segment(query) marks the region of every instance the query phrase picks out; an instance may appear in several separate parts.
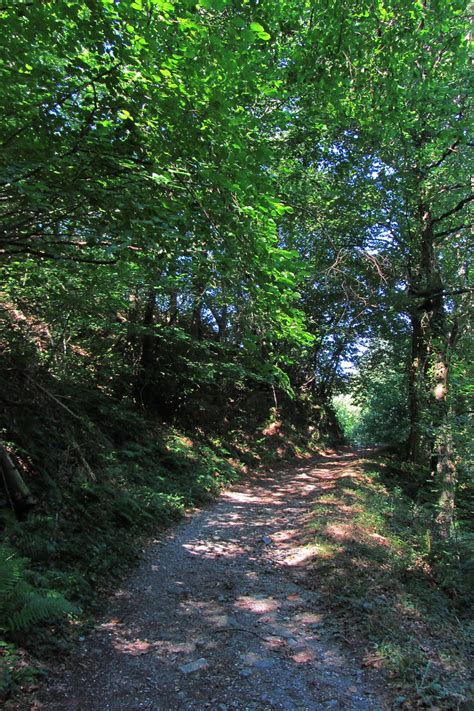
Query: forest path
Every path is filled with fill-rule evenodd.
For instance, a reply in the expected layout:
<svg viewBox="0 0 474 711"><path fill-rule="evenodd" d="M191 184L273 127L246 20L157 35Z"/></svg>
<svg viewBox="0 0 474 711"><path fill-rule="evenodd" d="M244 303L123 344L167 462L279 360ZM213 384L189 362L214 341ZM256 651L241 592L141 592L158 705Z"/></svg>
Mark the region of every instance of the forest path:
<svg viewBox="0 0 474 711"><path fill-rule="evenodd" d="M305 585L305 562L311 552L311 536L307 525L314 502L339 478L352 476L360 465L360 452L346 447L335 453L254 474L221 495L216 503L193 514L150 546L140 567L111 599L108 613L63 666L52 673L49 687L40 695L37 709L78 711L155 711L212 709L217 711L283 709L378 711L389 708L387 701L368 677L368 671L336 640L322 592Z"/></svg>

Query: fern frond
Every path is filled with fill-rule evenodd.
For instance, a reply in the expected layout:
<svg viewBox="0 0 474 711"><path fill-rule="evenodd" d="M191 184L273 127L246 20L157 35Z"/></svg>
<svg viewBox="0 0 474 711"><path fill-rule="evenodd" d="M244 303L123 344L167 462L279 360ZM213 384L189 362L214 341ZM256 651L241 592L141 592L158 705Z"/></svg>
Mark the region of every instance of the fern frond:
<svg viewBox="0 0 474 711"><path fill-rule="evenodd" d="M11 615L8 621L8 627L12 632L27 629L43 621L56 619L68 614L72 614L77 610L64 598L56 594L48 594L53 591L32 591L25 595L21 601L20 609Z"/></svg>
<svg viewBox="0 0 474 711"><path fill-rule="evenodd" d="M58 592L44 588L34 587L26 578L28 572L26 566L27 560L16 556L12 548L4 542L0 547L0 630L7 632L14 632L28 629L45 620L51 620L75 613L77 609Z"/></svg>

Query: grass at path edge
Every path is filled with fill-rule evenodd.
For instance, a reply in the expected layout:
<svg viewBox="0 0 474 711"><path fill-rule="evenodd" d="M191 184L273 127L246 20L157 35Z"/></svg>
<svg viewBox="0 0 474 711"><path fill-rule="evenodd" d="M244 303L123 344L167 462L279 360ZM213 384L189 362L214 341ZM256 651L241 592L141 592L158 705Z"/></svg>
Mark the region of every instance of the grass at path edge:
<svg viewBox="0 0 474 711"><path fill-rule="evenodd" d="M395 708L468 709L473 690L468 653L469 623L467 619L460 621L453 601L443 591L434 576L430 564L429 514L384 477L380 459L363 460L346 476L334 479L329 490L319 498L308 524L308 539L315 552L308 566L309 577L318 588L326 592L332 619L356 654L362 657L362 665L384 671L394 694Z"/></svg>
<svg viewBox="0 0 474 711"><path fill-rule="evenodd" d="M73 639L83 634L102 607L108 595L138 560L147 542L161 530L177 521L187 510L214 500L221 490L239 479L252 469L308 454L303 436L294 427L271 420L253 439L238 430L224 439L201 432L186 434L174 428L133 419L128 412L128 439L119 447L107 440L99 443L93 472L77 469L64 477L61 489L45 472L37 492L38 506L23 522L8 515L0 542L0 703L20 692L35 688L45 661L51 656L67 653ZM13 628L10 622L17 617L25 623ZM70 613L69 600L75 607L75 613Z"/></svg>

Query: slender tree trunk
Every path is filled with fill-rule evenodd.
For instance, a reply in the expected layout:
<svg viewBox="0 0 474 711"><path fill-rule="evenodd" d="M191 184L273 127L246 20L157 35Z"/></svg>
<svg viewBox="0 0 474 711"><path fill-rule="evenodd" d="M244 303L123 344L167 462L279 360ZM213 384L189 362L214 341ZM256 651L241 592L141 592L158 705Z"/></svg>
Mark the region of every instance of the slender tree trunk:
<svg viewBox="0 0 474 711"><path fill-rule="evenodd" d="M228 325L228 309L226 305L224 305L219 313L217 308L210 307L210 309L216 322L218 329L217 338L218 342L223 342L226 336Z"/></svg>
<svg viewBox="0 0 474 711"><path fill-rule="evenodd" d="M435 521L435 536L448 537L453 523L455 500L455 469L449 408L447 399L448 389L449 356L452 345L448 327L443 295L444 287L435 251L435 238L431 213L428 207L421 201L419 206L420 228L420 239L419 262L410 288L412 295L416 301L411 312L412 341L409 395L410 431L408 445L408 455L411 462L422 466L425 452L430 462L431 476L438 491L438 511Z"/></svg>
<svg viewBox="0 0 474 711"><path fill-rule="evenodd" d="M174 289L171 294L170 297L169 312L168 325L173 325L176 323L178 315L178 293L176 289Z"/></svg>
<svg viewBox="0 0 474 711"><path fill-rule="evenodd" d="M450 413L447 399L448 391L448 369L447 354L439 354L434 369L434 381L433 394L435 402L436 419L435 426L436 437L433 455L434 470L432 474L435 481L438 494L438 512L436 518L436 534L442 538L447 538L451 533L454 521L455 501L456 468L455 466Z"/></svg>
<svg viewBox="0 0 474 711"><path fill-rule="evenodd" d="M415 304L411 316L411 350L408 386L409 433L407 451L409 461L420 464L423 454L422 439L422 407L423 391L427 354L426 344L423 335L419 310Z"/></svg>
<svg viewBox="0 0 474 711"><path fill-rule="evenodd" d="M147 374L154 362L155 348L155 336L152 332L152 328L154 324L156 301L156 293L154 289L150 289L148 293L145 309L143 321L144 334L142 338L141 365L144 370Z"/></svg>
<svg viewBox="0 0 474 711"><path fill-rule="evenodd" d="M410 275L409 292L413 300L410 311L411 329L411 350L409 374L409 413L410 427L408 441L408 460L415 464L422 465L432 447L426 426L430 421L429 402L430 398L429 363L435 339L442 335L444 320L444 307L442 293L442 282L434 248L434 235L431 212L427 206L421 201L418 207L420 232L419 243L413 258L414 265Z"/></svg>
<svg viewBox="0 0 474 711"><path fill-rule="evenodd" d="M198 297L195 301L193 307L192 311L191 330L191 334L194 339L198 340L202 340L203 336L202 317L202 299Z"/></svg>
<svg viewBox="0 0 474 711"><path fill-rule="evenodd" d="M194 298L191 317L191 336L197 340L202 340L204 335L202 319L202 312L204 296L206 289L206 264L208 256L207 250L204 245L199 254L195 259L195 264L193 276L193 284Z"/></svg>
<svg viewBox="0 0 474 711"><path fill-rule="evenodd" d="M7 496L17 516L21 518L35 503L32 494L4 446L0 442L0 470Z"/></svg>
<svg viewBox="0 0 474 711"><path fill-rule="evenodd" d="M156 295L155 291L152 287L148 292L142 324L144 331L141 341L140 364L140 369L138 374L136 390L136 400L142 406L148 405L149 397L149 388L151 377L151 372L155 358L155 336L152 330L154 324L156 300Z"/></svg>
<svg viewBox="0 0 474 711"><path fill-rule="evenodd" d="M169 298L168 319L168 325L172 326L177 322L178 316L178 289L176 277L177 275L177 264L176 259L169 265L168 276L174 278L175 281L172 287Z"/></svg>
<svg viewBox="0 0 474 711"><path fill-rule="evenodd" d="M135 328L138 318L137 319L138 303L138 297L137 290L135 289L129 293L128 300L128 309L127 318L128 324L127 341L132 349L134 362L136 362L138 358L136 351L137 349L137 336Z"/></svg>

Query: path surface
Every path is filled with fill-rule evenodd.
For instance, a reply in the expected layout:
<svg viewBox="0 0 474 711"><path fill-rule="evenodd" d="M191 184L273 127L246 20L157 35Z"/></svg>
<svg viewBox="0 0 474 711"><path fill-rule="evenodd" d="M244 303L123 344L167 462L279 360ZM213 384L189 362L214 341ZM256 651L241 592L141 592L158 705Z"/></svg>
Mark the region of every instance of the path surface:
<svg viewBox="0 0 474 711"><path fill-rule="evenodd" d="M44 691L37 708L54 711L157 711L210 709L215 711L281 709L380 711L389 707L377 688L372 686L360 664L333 637L325 602L318 591L305 587L305 559L308 550L303 532L311 506L336 477L347 476L357 463L356 451L347 449L321 459L255 475L221 495L215 504L191 516L150 547L140 568L112 598L109 612L92 634L81 643L80 650L52 675L50 687Z"/></svg>

